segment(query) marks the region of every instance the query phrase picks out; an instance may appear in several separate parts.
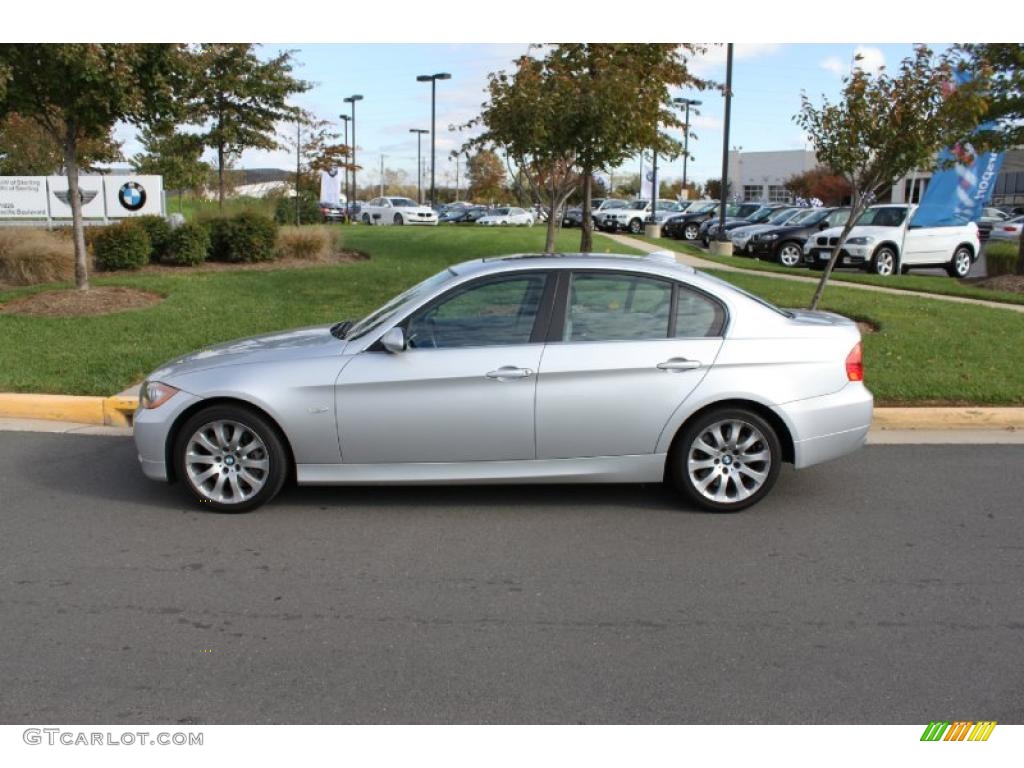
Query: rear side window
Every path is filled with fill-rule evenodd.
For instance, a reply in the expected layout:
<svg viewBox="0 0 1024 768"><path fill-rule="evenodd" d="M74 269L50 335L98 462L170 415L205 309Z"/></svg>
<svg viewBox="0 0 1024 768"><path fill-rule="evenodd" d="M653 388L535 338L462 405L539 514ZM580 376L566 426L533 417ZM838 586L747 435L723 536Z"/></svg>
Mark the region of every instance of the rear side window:
<svg viewBox="0 0 1024 768"><path fill-rule="evenodd" d="M677 289L674 336L678 338L700 338L721 336L724 330L725 318L725 311L718 302L703 294L680 285Z"/></svg>
<svg viewBox="0 0 1024 768"><path fill-rule="evenodd" d="M563 340L567 342L664 339L668 337L672 287L669 282L633 275L621 275L573 274L571 284Z"/></svg>

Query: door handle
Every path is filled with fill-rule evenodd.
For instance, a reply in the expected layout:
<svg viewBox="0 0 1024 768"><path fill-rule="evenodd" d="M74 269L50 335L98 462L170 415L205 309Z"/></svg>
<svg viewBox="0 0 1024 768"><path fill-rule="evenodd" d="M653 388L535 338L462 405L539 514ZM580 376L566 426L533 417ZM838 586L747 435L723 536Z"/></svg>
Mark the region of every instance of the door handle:
<svg viewBox="0 0 1024 768"><path fill-rule="evenodd" d="M486 374L487 378L498 380L508 380L528 378L533 375L533 370L526 368L520 368L512 366L504 366L496 370L491 371Z"/></svg>
<svg viewBox="0 0 1024 768"><path fill-rule="evenodd" d="M656 367L662 370L671 371L693 370L702 367L702 362L683 358L672 358L663 362L659 363Z"/></svg>

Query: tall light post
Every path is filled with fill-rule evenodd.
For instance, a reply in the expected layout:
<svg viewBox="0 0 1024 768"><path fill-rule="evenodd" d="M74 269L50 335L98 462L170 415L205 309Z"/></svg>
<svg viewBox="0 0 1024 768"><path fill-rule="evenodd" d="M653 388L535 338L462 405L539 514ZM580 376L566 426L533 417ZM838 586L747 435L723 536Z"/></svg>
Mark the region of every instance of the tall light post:
<svg viewBox="0 0 1024 768"><path fill-rule="evenodd" d="M349 169L347 164L344 170L344 184L346 200L345 213L347 219L351 210L352 199L350 195L349 184ZM339 117L344 123L344 145L350 149L348 139L348 126L351 119L350 115L340 114Z"/></svg>
<svg viewBox="0 0 1024 768"><path fill-rule="evenodd" d="M431 82L431 170L430 203L433 206L436 202L435 169L436 149L436 80L447 80L451 78L450 73L436 73L429 75L421 75L416 78L418 82Z"/></svg>
<svg viewBox="0 0 1024 768"><path fill-rule="evenodd" d="M672 100L676 105L685 107L684 153L683 176L683 188L687 190L688 141L689 139L690 115L690 106L696 107L703 103L699 100L678 97Z"/></svg>
<svg viewBox="0 0 1024 768"><path fill-rule="evenodd" d="M355 108L356 102L365 98L359 94L355 94L342 100L351 105L352 139L351 152L352 174L352 198L357 197L357 173L356 150L356 129Z"/></svg>
<svg viewBox="0 0 1024 768"><path fill-rule="evenodd" d="M430 133L425 129L420 129L412 128L408 132L417 134L417 176L418 202L421 206L423 202L422 187L422 173L421 150L421 142L423 134Z"/></svg>
<svg viewBox="0 0 1024 768"><path fill-rule="evenodd" d="M724 223L726 218L727 192L729 186L728 171L731 108L733 63L733 43L728 43L727 47L726 78L723 135L723 148L721 186L721 194L719 218L720 223L718 237L720 244L720 250L716 252L731 256L731 244L726 248L727 235Z"/></svg>

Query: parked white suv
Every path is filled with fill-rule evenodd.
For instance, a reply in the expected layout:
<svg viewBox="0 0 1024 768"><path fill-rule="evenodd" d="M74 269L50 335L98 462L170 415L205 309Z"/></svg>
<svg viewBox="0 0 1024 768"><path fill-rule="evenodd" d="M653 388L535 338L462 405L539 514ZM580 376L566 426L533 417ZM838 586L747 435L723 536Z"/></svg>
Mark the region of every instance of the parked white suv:
<svg viewBox="0 0 1024 768"><path fill-rule="evenodd" d="M651 205L649 200L631 200L626 207L613 210L602 219L599 225L602 230L612 231L625 230L633 234L639 234L643 232L644 226L651 217ZM654 215L655 221L661 225L669 216L678 214L684 210L685 206L676 200L658 199L656 211Z"/></svg>
<svg viewBox="0 0 1024 768"><path fill-rule="evenodd" d="M978 227L974 222L957 226L923 227L913 225L913 216L917 209L917 205L876 205L864 212L850 233L835 266L858 266L883 276L891 275L899 268L944 267L951 276L962 278L968 274L980 251ZM808 239L804 248L805 260L813 267L824 268L842 232L842 227L834 227Z"/></svg>

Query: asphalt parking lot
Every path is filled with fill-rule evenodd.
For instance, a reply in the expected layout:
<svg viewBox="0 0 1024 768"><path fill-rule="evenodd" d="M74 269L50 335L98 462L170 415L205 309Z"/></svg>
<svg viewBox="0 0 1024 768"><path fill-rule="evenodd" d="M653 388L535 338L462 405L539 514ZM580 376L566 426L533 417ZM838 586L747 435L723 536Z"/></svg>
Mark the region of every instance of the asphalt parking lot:
<svg viewBox="0 0 1024 768"><path fill-rule="evenodd" d="M399 489L289 489L270 508L230 517L192 508L181 490L145 481L136 468L132 443L124 438L0 432L0 723L480 723L923 723L940 718L1024 722L1024 474L1024 445L872 446L847 460L798 473L786 470L770 499L744 514L717 517L684 508L661 486Z"/></svg>

